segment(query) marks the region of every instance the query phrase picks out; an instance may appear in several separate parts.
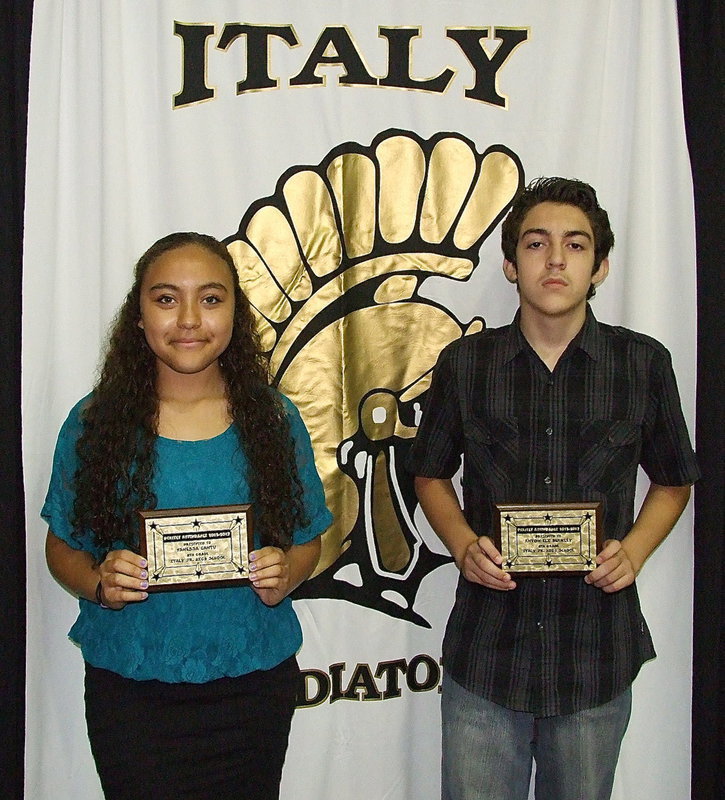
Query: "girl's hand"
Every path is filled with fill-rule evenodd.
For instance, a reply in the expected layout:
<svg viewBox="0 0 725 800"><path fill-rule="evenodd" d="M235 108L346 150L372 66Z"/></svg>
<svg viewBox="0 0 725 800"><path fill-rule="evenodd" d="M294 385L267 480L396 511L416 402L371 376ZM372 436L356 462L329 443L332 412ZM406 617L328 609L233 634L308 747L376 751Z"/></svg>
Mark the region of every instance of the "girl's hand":
<svg viewBox="0 0 725 800"><path fill-rule="evenodd" d="M304 580L312 573L319 559L321 545L319 536L305 544L293 545L287 552L272 546L263 547L250 553L250 578L252 587L262 602L269 606L277 605Z"/></svg>
<svg viewBox="0 0 725 800"><path fill-rule="evenodd" d="M279 548L268 546L252 552L249 557L250 579L253 588L263 603L269 606L273 606L281 602L291 589L290 584L290 567L288 554Z"/></svg>
<svg viewBox="0 0 725 800"><path fill-rule="evenodd" d="M102 604L113 610L121 610L127 603L143 601L148 598L148 576L146 560L139 555L129 550L111 550L100 565L98 571L101 589L99 598Z"/></svg>

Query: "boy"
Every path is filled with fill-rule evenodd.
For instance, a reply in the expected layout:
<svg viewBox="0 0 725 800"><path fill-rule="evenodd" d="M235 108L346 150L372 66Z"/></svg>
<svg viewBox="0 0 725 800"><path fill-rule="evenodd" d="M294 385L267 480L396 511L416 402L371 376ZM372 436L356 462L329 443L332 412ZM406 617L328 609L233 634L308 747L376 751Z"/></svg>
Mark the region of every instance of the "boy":
<svg viewBox="0 0 725 800"><path fill-rule="evenodd" d="M605 800L610 797L621 740L629 719L632 682L642 664L655 655L633 581L648 557L669 533L689 500L690 486L699 475L682 414L669 355L663 346L647 336L597 322L587 303L610 270L607 256L614 242L608 218L589 184L561 178L540 178L529 185L515 200L502 228L503 272L519 293L519 309L512 324L458 340L441 353L410 460L419 501L431 525L450 551L461 574L443 645L443 799L527 800L532 758L536 761L536 800ZM502 569L502 557L492 541L495 503L540 504L600 502L605 543L587 576L516 577ZM634 495L638 464L652 481L635 521ZM462 509L451 481L464 454Z"/></svg>

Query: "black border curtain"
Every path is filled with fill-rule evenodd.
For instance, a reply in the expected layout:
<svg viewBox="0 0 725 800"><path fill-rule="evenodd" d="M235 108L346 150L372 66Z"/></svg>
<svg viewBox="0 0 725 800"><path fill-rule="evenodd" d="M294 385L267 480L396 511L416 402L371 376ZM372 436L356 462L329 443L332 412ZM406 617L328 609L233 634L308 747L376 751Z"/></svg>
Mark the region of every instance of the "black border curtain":
<svg viewBox="0 0 725 800"><path fill-rule="evenodd" d="M725 715L721 714L725 682L723 591L724 545L722 435L723 408L721 383L725 370L722 357L723 330L721 221L723 173L723 25L722 0L678 0L684 103L688 141L694 181L697 242L698 314L697 447L704 478L697 487L695 506L695 542L692 799L708 800L725 795ZM23 797L25 649L25 530L21 448L20 388L21 384L21 290L26 123L32 0L14 0L0 4L0 164L0 253L0 297L4 303L0 319L0 592L2 620L0 627L0 729L3 733L3 753L0 759L0 785L5 798Z"/></svg>
<svg viewBox="0 0 725 800"><path fill-rule="evenodd" d="M694 186L697 250L698 363L696 441L703 476L695 491L694 638L693 666L692 757L692 798L699 800L725 799L725 658L725 617L723 613L723 575L725 570L723 502L723 420L722 383L725 370L722 353L723 335L723 252L722 248L723 170L723 88L725 81L723 66L723 8L721 0L679 0L678 5L684 110Z"/></svg>
<svg viewBox="0 0 725 800"><path fill-rule="evenodd" d="M0 790L6 798L21 798L23 794L23 766L25 727L25 529L21 447L21 289L26 131L32 0L15 0L0 4L0 215L0 301L2 305L0 316L0 469L0 646L0 730L4 736L0 760Z"/></svg>

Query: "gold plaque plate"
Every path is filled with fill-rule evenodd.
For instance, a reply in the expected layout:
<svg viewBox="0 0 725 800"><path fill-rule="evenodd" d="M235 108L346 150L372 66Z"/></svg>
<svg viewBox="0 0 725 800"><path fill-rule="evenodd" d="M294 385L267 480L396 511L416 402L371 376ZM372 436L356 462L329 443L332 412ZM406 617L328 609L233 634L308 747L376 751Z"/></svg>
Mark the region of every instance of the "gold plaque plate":
<svg viewBox="0 0 725 800"><path fill-rule="evenodd" d="M140 553L148 562L148 592L195 589L239 585L249 582L249 554L253 548L252 513L250 504L238 505L137 511L140 519Z"/></svg>
<svg viewBox="0 0 725 800"><path fill-rule="evenodd" d="M503 556L502 569L516 576L584 575L596 568L596 555L602 547L601 514L601 503L571 503L512 505L496 504L494 542Z"/></svg>

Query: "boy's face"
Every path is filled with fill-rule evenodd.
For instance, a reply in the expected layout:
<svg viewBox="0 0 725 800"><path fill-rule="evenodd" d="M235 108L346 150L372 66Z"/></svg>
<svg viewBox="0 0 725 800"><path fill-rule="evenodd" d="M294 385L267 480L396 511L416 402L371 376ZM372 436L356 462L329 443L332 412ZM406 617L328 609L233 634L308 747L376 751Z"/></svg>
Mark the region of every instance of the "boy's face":
<svg viewBox="0 0 725 800"><path fill-rule="evenodd" d="M508 280L518 284L522 313L554 317L563 317L584 312L587 296L591 284L598 286L608 274L608 260L604 259L594 276L594 234L586 214L578 207L566 204L545 202L532 207L522 222L516 249L516 264L504 260L503 270Z"/></svg>

